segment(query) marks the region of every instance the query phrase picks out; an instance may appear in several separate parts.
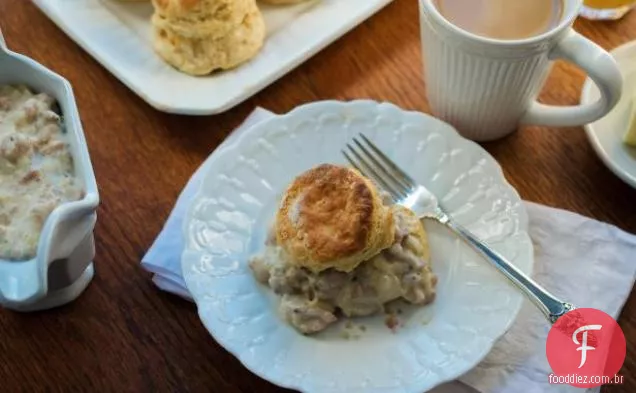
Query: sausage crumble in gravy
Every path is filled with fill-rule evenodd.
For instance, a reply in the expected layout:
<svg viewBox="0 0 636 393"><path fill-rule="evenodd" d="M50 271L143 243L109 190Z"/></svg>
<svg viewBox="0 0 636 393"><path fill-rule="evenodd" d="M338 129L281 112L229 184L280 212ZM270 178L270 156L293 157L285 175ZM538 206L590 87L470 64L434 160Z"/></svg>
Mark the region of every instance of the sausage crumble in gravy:
<svg viewBox="0 0 636 393"><path fill-rule="evenodd" d="M35 256L42 228L46 219L55 208L63 203L81 199L85 194L74 173L72 157L59 114L54 111L55 99L46 93L33 94L26 86L0 86L0 259L25 260Z"/></svg>

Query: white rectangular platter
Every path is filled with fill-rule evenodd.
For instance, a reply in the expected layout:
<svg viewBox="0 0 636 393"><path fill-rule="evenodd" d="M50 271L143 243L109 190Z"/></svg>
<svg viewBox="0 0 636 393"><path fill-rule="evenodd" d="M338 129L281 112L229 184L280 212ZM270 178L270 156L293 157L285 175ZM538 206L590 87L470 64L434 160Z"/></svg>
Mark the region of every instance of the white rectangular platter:
<svg viewBox="0 0 636 393"><path fill-rule="evenodd" d="M179 72L162 61L153 51L150 18L153 8L150 2L120 2L116 0L32 0L36 5L69 36L113 74L143 99L158 110L173 113L192 115L207 115L219 113L232 108L278 79L388 4L392 0L313 0L290 6L272 6L260 5L267 25L267 39L263 49L253 60L235 69L203 77L194 77Z"/></svg>

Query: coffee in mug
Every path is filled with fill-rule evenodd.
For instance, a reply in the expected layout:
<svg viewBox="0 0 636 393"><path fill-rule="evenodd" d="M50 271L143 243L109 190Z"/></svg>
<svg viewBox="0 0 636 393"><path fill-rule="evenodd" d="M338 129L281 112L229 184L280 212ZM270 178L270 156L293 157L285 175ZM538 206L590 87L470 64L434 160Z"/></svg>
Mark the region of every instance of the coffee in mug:
<svg viewBox="0 0 636 393"><path fill-rule="evenodd" d="M520 39L536 36L549 31L558 25L563 15L563 0L435 0L435 5L443 17L453 24L469 32L486 37L505 40Z"/></svg>
<svg viewBox="0 0 636 393"><path fill-rule="evenodd" d="M594 43L574 31L571 27L579 12L583 0L419 0L425 77L428 102L433 114L454 126L465 137L478 141L494 140L514 132L520 125L577 126L592 122L606 115L617 104L622 92L622 75L611 55ZM538 102L537 98L553 62L558 59L570 61L586 71L599 88L601 96L596 102L572 106L552 106Z"/></svg>

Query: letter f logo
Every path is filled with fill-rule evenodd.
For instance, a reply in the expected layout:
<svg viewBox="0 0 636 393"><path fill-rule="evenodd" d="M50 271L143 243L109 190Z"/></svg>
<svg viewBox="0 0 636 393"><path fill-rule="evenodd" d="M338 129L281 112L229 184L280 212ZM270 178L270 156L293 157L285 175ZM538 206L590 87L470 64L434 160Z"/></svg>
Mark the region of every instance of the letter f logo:
<svg viewBox="0 0 636 393"><path fill-rule="evenodd" d="M581 352L581 362L578 368L582 368L586 361L586 355L587 351L595 350L595 348L587 345L588 331L591 330L601 330L602 325L587 325L579 327L573 334L572 337L573 342L577 345L582 345L576 349ZM582 332L582 343L577 340L577 335Z"/></svg>

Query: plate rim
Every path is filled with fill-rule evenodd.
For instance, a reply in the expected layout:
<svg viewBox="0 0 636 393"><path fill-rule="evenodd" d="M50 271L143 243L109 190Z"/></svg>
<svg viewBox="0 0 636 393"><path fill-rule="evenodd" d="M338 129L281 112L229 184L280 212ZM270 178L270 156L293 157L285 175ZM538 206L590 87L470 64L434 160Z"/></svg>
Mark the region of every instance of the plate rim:
<svg viewBox="0 0 636 393"><path fill-rule="evenodd" d="M492 155L477 143L464 137L451 125L426 113L413 110L406 110L392 103L369 100L353 100L349 101L325 100L313 102L299 106L284 114L275 115L271 118L263 120L255 124L236 138L233 142L211 157L207 171L220 156L231 154L246 140L257 135L259 128L265 127L270 123L293 117L316 106L327 106L332 105L343 106L361 104L380 106L390 106L406 115L411 114L416 114L445 125L454 132L454 136L460 138L465 143L474 145L477 149L483 153L485 158L491 161L496 172L502 182L520 202L520 227L518 232L526 241L528 256L530 260L529 271L525 273L531 275L535 269L534 247L529 232L529 218L526 206L518 192L507 180L501 166ZM526 298L521 295L514 306L516 308L501 333L492 340L477 357L475 363L455 372L456 376L438 381L434 386L410 386L413 390L404 390L410 393L421 393L422 389L430 390L457 379L471 370L485 359L492 350L497 341L508 332L518 317ZM218 344L240 362L243 367L255 375L278 386L303 392L307 392L302 386L291 383L287 384L280 381L273 381L260 370L250 368L245 363L236 349L227 346L219 341L218 337L212 328L203 317L198 298L194 293L190 292L197 309L198 316L207 331ZM203 180L202 180L187 210L182 227L182 235L184 239L188 238L188 225L191 220L197 198L203 195ZM189 272L185 266L186 255L190 252L187 242L181 255L181 265L184 281L189 290L188 280ZM201 176L204 180L206 172Z"/></svg>
<svg viewBox="0 0 636 393"><path fill-rule="evenodd" d="M261 73L267 70L266 77L259 77L255 83L239 83L235 88L236 92L215 100L198 100L196 104L190 103L182 103L171 100L172 94L157 94L153 88L148 88L146 83L133 75L127 74L117 62L109 60L106 52L102 49L82 36L82 29L73 24L74 19L69 16L65 16L58 8L62 6L59 0L33 0L34 4L61 30L105 69L141 99L154 108L164 113L198 116L203 116L219 114L233 108L257 94L296 68L339 39L388 5L394 0L366 0L370 3L365 9L349 18L344 22L311 37L311 46L307 46L301 41L302 51L290 57L281 65L272 65L253 70ZM119 31L128 37L133 36L137 39L142 39L122 22L118 20ZM313 0L328 8L338 6L323 0ZM107 13L114 18L119 19L105 5L101 5ZM98 3L110 0L89 0ZM202 77L189 76L194 79L201 79ZM154 49L149 48L155 57ZM256 64L257 57L251 63Z"/></svg>
<svg viewBox="0 0 636 393"><path fill-rule="evenodd" d="M631 187L636 188L636 170L632 173L617 164L603 146L597 135L598 131L595 125L598 121L583 125L586 135L595 152L607 168L620 179ZM617 59L617 56L621 56L631 51L636 52L636 39L625 43L613 49L609 52L612 57L620 64ZM580 98L580 103L589 103L592 89L595 85L591 78L587 77L583 86ZM634 166L636 169L636 162Z"/></svg>

